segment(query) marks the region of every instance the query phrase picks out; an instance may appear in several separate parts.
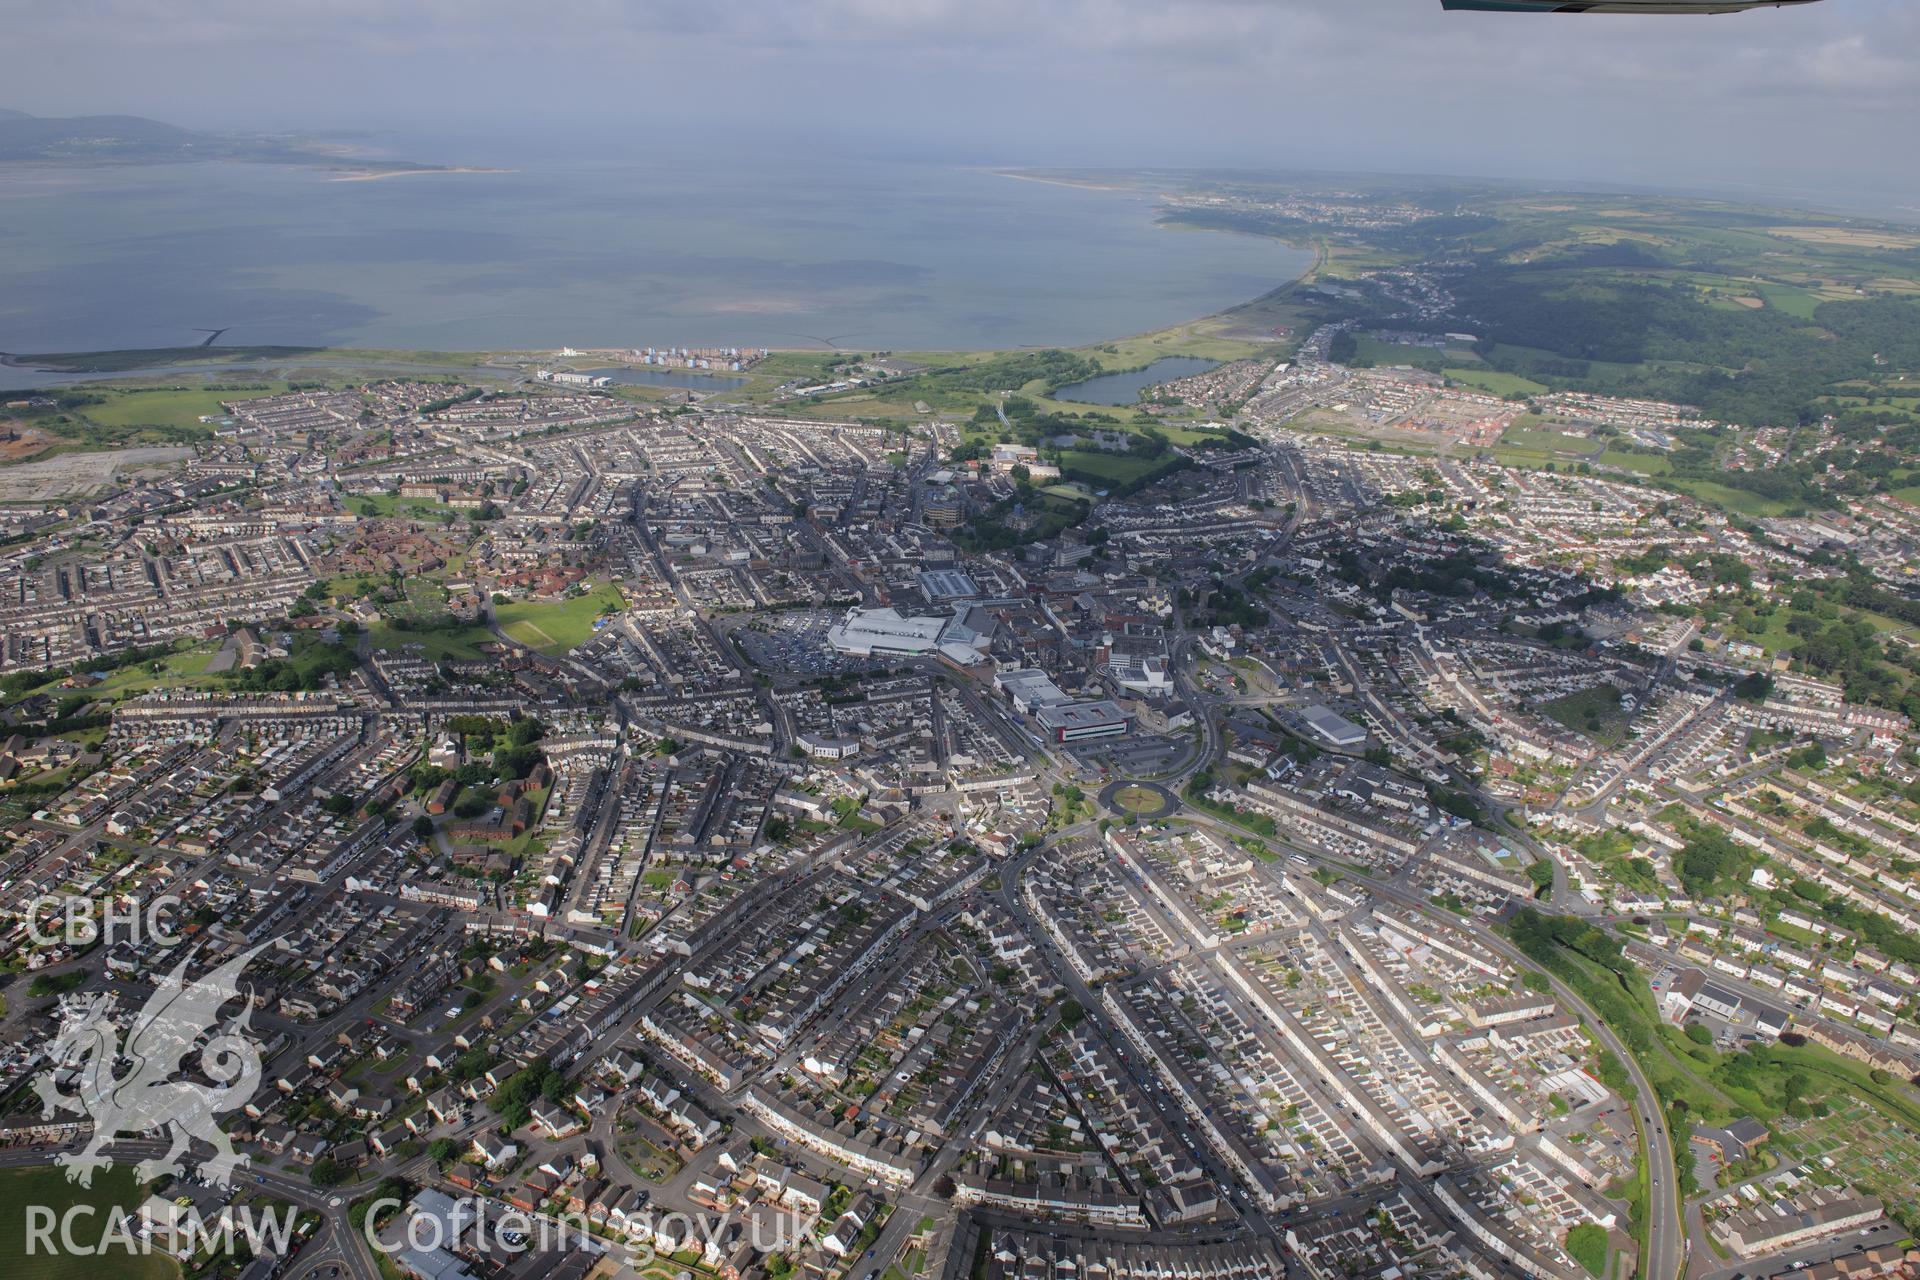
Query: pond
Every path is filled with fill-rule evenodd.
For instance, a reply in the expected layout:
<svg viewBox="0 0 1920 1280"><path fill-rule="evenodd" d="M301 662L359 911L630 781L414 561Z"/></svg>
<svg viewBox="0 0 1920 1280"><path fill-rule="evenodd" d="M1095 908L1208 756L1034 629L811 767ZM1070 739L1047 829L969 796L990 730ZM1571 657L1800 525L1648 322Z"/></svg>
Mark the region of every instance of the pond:
<svg viewBox="0 0 1920 1280"><path fill-rule="evenodd" d="M1159 359L1142 369L1103 375L1059 389L1052 398L1071 402L1123 407L1135 403L1146 388L1161 383L1206 372L1218 367L1218 362L1196 357L1170 356Z"/></svg>

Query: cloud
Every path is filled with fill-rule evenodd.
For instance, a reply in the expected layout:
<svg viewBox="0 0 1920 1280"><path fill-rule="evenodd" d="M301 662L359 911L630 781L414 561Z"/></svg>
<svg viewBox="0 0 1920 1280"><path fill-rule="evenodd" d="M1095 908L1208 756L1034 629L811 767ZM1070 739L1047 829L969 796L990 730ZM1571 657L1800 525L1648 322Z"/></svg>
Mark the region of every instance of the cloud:
<svg viewBox="0 0 1920 1280"><path fill-rule="evenodd" d="M1491 173L1754 177L1762 164L1797 180L1845 171L1874 179L1920 110L1920 5L1908 0L1845 0L1717 18L1548 17L1443 13L1438 0L575 0L561 7L491 0L0 0L0 28L37 55L11 67L10 103L32 111L133 110L203 126L388 124L405 131L553 126L616 133L687 127L969 149L974 155L1163 163L1339 163L1351 167L1464 167Z"/></svg>
<svg viewBox="0 0 1920 1280"><path fill-rule="evenodd" d="M1887 48L1861 34L1828 41L1794 55L1799 80L1807 87L1822 89L1838 94L1869 94L1883 92L1910 98L1920 91L1920 53L1914 42L1920 38L1920 29L1914 29ZM1911 23L1907 26L1920 28L1920 24Z"/></svg>

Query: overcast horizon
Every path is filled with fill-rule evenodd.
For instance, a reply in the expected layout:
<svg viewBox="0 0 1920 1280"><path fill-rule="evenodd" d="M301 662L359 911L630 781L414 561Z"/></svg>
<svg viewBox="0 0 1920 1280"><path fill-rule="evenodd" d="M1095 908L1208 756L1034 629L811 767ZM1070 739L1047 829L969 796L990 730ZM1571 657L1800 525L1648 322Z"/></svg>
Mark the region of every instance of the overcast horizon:
<svg viewBox="0 0 1920 1280"><path fill-rule="evenodd" d="M484 160L487 143L634 146L694 129L715 142L988 164L1240 167L1446 174L1570 183L1632 184L1920 215L1920 186L1902 160L1920 116L1920 5L1907 0L1844 0L1718 17L1627 18L1443 13L1438 0L1068 0L1022 6L1014 0L746 0L715 7L684 0L583 0L554 15L497 0L246 4L233 0L103 0L56 9L0 0L10 43L35 55L16 64L0 104L42 115L130 113L209 130L381 130L397 148L443 138L462 161Z"/></svg>

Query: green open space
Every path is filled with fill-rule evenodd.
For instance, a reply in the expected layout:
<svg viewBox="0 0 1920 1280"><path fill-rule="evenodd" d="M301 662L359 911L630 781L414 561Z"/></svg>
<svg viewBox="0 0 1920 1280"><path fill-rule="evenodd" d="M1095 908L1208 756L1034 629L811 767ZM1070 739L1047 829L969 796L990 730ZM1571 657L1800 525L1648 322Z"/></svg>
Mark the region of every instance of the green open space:
<svg viewBox="0 0 1920 1280"><path fill-rule="evenodd" d="M510 639L549 656L561 656L593 636L595 621L624 607L624 599L615 586L601 582L582 594L555 601L514 601L493 607L496 626ZM370 636L374 648L388 650L419 646L429 660L476 660L484 655L480 646L498 640L484 624L451 627L421 626L412 629L398 624L397 618L382 621L371 629ZM405 615L427 618L444 605L444 596L435 585L422 583L419 596L410 585ZM438 601L426 597L438 593Z"/></svg>
<svg viewBox="0 0 1920 1280"><path fill-rule="evenodd" d="M8 415L53 437L48 446L34 453L18 455L10 461L46 460L62 453L115 450L133 447L189 445L212 437L216 426L199 421L204 416L220 416L222 400L241 400L284 390L286 383L250 382L225 388L201 388L89 385L52 393L56 402L53 407L24 410ZM5 383L4 370L0 370L0 383Z"/></svg>
<svg viewBox="0 0 1920 1280"><path fill-rule="evenodd" d="M1596 465L1631 471L1648 476L1657 476L1666 474L1672 470L1672 461L1662 456L1635 452L1609 447L1593 460Z"/></svg>
<svg viewBox="0 0 1920 1280"><path fill-rule="evenodd" d="M1804 288L1762 282L1754 287L1770 308L1800 319L1813 320L1821 300Z"/></svg>
<svg viewBox="0 0 1920 1280"><path fill-rule="evenodd" d="M1213 781L1210 771L1204 770L1189 782L1183 793L1183 798L1187 804L1264 838L1274 838L1278 833L1278 828L1273 818L1266 814L1210 799L1206 794Z"/></svg>
<svg viewBox="0 0 1920 1280"><path fill-rule="evenodd" d="M1541 395L1549 390L1546 385L1516 374L1489 369L1448 366L1442 370L1445 376L1463 386L1502 397Z"/></svg>
<svg viewBox="0 0 1920 1280"><path fill-rule="evenodd" d="M66 677L63 672L49 674L37 683L20 685L9 693L21 698L44 692L59 698L84 696L95 701L116 700L158 687L215 687L221 683L221 677L207 674L207 668L219 646L211 643L187 647L182 643L172 653L111 667L100 681L82 690L68 691L58 688Z"/></svg>
<svg viewBox="0 0 1920 1280"><path fill-rule="evenodd" d="M1777 1127L1773 1147L1783 1163L1811 1162L1816 1178L1842 1180L1884 1200L1890 1215L1912 1230L1920 1224L1920 1180L1912 1175L1920 1166L1920 1135L1907 1126L1889 1124L1880 1110L1860 1100L1839 1100L1825 1116L1786 1122Z"/></svg>
<svg viewBox="0 0 1920 1280"><path fill-rule="evenodd" d="M1643 1138L1636 1153L1634 1174L1616 1179L1603 1188L1603 1195L1622 1201L1627 1205L1627 1230L1636 1245L1633 1276L1647 1277L1646 1262L1651 1243L1650 1200L1651 1193L1649 1165Z"/></svg>
<svg viewBox="0 0 1920 1280"><path fill-rule="evenodd" d="M1912 300L1920 272L1910 231L1890 224L1864 229L1815 214L1676 197L1571 195L1552 199L1498 196L1474 202L1472 209L1393 228L1341 227L1278 211L1198 205L1171 210L1168 220L1326 245L1315 284L1324 286L1372 263L1448 260L1470 264L1447 279L1457 314L1478 334L1473 361L1447 359L1448 372L1463 378L1481 366L1540 386L1644 397L1700 407L1707 418L1753 426L1809 421L1821 396L1889 386L1920 371L1920 330ZM1317 321L1352 320L1362 328L1391 325L1402 304L1389 292L1372 290L1362 281L1347 289L1295 293ZM1380 361L1400 353L1367 339L1353 343L1354 359ZM1860 421L1840 424L1867 430L1869 414L1845 408ZM1508 394L1525 387L1481 384ZM1707 489L1708 500L1725 501L1725 493Z"/></svg>
<svg viewBox="0 0 1920 1280"><path fill-rule="evenodd" d="M1653 1086L1677 1133L1693 1122L1722 1125L1738 1117L1752 1117L1778 1133L1854 1104L1872 1109L1882 1127L1904 1133L1903 1142L1920 1143L1920 1096L1906 1079L1873 1069L1812 1043L1778 1043L1727 1052L1687 1036L1660 1016L1643 970L1622 954L1620 937L1588 922L1523 910L1513 920L1510 933L1526 954L1576 990L1626 1045ZM1603 1054L1597 1074L1615 1092L1632 1093L1632 1084L1623 1067ZM1678 1173L1684 1185L1692 1180L1691 1163L1683 1161Z"/></svg>
<svg viewBox="0 0 1920 1280"><path fill-rule="evenodd" d="M1161 808L1163 802L1161 796L1150 788L1135 785L1121 788L1113 794L1113 799L1116 806L1130 812L1139 813L1154 812Z"/></svg>
<svg viewBox="0 0 1920 1280"><path fill-rule="evenodd" d="M403 498L389 494L365 494L348 498L345 505L357 515L374 518L391 518L400 517L427 520L444 521L457 516L455 510L440 502L428 499Z"/></svg>
<svg viewBox="0 0 1920 1280"><path fill-rule="evenodd" d="M1165 458L1146 458L1128 454L1081 450L1066 450L1060 454L1060 464L1065 476L1116 485L1130 483L1147 475L1165 462Z"/></svg>
<svg viewBox="0 0 1920 1280"><path fill-rule="evenodd" d="M91 1247L100 1244L113 1208L131 1214L144 1198L130 1165L116 1164L94 1172L90 1189L68 1182L65 1170L52 1166L0 1170L0 1257L0 1274L11 1280L90 1280L109 1275L115 1280L172 1280L181 1273L171 1257L113 1247L104 1256L29 1249L28 1206L42 1206L52 1211L59 1222L69 1210L86 1209L73 1217L75 1242ZM60 1243L57 1229L53 1241Z"/></svg>
<svg viewBox="0 0 1920 1280"><path fill-rule="evenodd" d="M885 1273L884 1280L911 1280L921 1274L925 1265L925 1254L920 1250L914 1249L908 1251L899 1261L889 1267Z"/></svg>
<svg viewBox="0 0 1920 1280"><path fill-rule="evenodd" d="M1586 736L1603 746L1612 747L1625 740L1631 720L1622 707L1620 691L1609 683L1568 695L1543 704L1540 711L1560 724Z"/></svg>
<svg viewBox="0 0 1920 1280"><path fill-rule="evenodd" d="M1364 333L1355 336L1356 361L1381 366L1411 366L1439 371L1450 359L1457 363L1460 354L1425 345L1405 344L1386 341L1373 335Z"/></svg>
<svg viewBox="0 0 1920 1280"><path fill-rule="evenodd" d="M1572 436L1550 429L1514 427L1505 432L1493 451L1496 459L1506 465L1540 468L1549 465L1559 468L1569 468L1587 459L1595 453L1597 446L1595 441Z"/></svg>
<svg viewBox="0 0 1920 1280"><path fill-rule="evenodd" d="M1076 353L1100 363L1103 372L1116 372L1142 367L1167 356L1191 356L1225 362L1261 354L1271 348L1268 344L1249 341L1225 333L1222 326L1207 318L1148 333L1076 349Z"/></svg>
<svg viewBox="0 0 1920 1280"><path fill-rule="evenodd" d="M106 398L100 403L87 405L81 411L85 418L102 426L120 428L151 426L211 429L200 423L200 417L222 415L222 403L249 399L286 390L286 383L271 383L234 390L165 388L94 391Z"/></svg>
<svg viewBox="0 0 1920 1280"><path fill-rule="evenodd" d="M221 677L208 675L207 670L217 650L218 645L205 645L150 662L121 668L109 674L106 679L87 691L97 697L121 698L143 693L155 688L216 687Z"/></svg>
<svg viewBox="0 0 1920 1280"><path fill-rule="evenodd" d="M578 596L554 602L519 601L497 606L495 610L496 621L502 632L517 641L550 656L564 654L592 637L596 620L624 607L625 601L616 587L603 583Z"/></svg>
<svg viewBox="0 0 1920 1280"><path fill-rule="evenodd" d="M1563 454L1573 457L1585 457L1594 453L1598 446L1593 439L1569 434L1547 427L1528 427L1516 425L1505 432L1501 438L1502 444L1533 451ZM1522 421L1539 421L1536 417Z"/></svg>
<svg viewBox="0 0 1920 1280"><path fill-rule="evenodd" d="M678 1173L684 1165L677 1155L654 1144L637 1132L631 1130L617 1134L616 1147L622 1160L640 1177L656 1182L662 1182Z"/></svg>
<svg viewBox="0 0 1920 1280"><path fill-rule="evenodd" d="M1705 503L1742 515L1758 518L1768 518L1789 514L1795 510L1795 504L1771 498L1715 481L1691 477L1668 477L1667 482L1674 488Z"/></svg>
<svg viewBox="0 0 1920 1280"><path fill-rule="evenodd" d="M485 627L476 625L450 630L407 630L384 621L369 628L369 635L372 647L382 650L398 650L413 646L420 647L425 658L432 661L453 660L476 660L484 656L479 646L497 640Z"/></svg>

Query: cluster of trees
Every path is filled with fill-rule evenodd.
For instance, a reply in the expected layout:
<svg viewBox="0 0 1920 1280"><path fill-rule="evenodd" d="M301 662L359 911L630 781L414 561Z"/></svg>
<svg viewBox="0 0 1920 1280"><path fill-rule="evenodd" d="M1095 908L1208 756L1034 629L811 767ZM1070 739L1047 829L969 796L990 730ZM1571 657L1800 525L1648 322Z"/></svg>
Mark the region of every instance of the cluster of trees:
<svg viewBox="0 0 1920 1280"><path fill-rule="evenodd" d="M1604 928L1571 916L1549 915L1528 907L1515 914L1509 927L1513 940L1528 958L1574 989L1636 1054L1653 1047L1653 1011L1642 1004L1647 992L1644 975L1622 953L1620 940ZM1622 1070L1620 1078L1625 1096L1632 1097L1631 1085Z"/></svg>
<svg viewBox="0 0 1920 1280"><path fill-rule="evenodd" d="M1482 823L1486 821L1486 814L1479 804L1466 792L1430 784L1427 789L1430 803L1444 812L1471 822Z"/></svg>
<svg viewBox="0 0 1920 1280"><path fill-rule="evenodd" d="M1380 575L1376 590L1383 600L1391 590L1398 589L1450 596L1468 596L1479 590L1495 597L1510 595L1515 590L1511 578L1501 571L1481 565L1473 556L1460 551L1437 561L1400 561Z"/></svg>
<svg viewBox="0 0 1920 1280"><path fill-rule="evenodd" d="M972 364L938 367L917 375L910 383L915 392L966 392L981 393L1017 389L1036 381L1043 383L1048 391L1096 376L1105 371L1097 361L1062 350L1046 349L1034 351L1010 353Z"/></svg>
<svg viewBox="0 0 1920 1280"><path fill-rule="evenodd" d="M1266 625L1270 617L1267 611L1256 604L1247 593L1215 576L1201 591L1190 593L1182 587L1175 598L1181 605L1195 600L1203 603L1202 624L1210 626L1225 626L1238 625L1248 629L1256 629Z"/></svg>
<svg viewBox="0 0 1920 1280"><path fill-rule="evenodd" d="M86 981L88 974L83 970L78 969L55 975L43 973L36 975L28 987L28 995L32 997L41 997L65 994L79 988Z"/></svg>
<svg viewBox="0 0 1920 1280"><path fill-rule="evenodd" d="M1567 1234L1565 1243L1568 1253L1591 1275L1597 1277L1604 1276L1610 1252L1607 1230L1595 1223L1587 1222L1574 1227Z"/></svg>
<svg viewBox="0 0 1920 1280"><path fill-rule="evenodd" d="M446 724L458 733L462 722L472 726L466 735L468 748L475 756L454 770L425 763L417 764L408 775L414 793L425 793L451 778L463 788L485 787L497 779L525 778L541 760L543 753L537 744L544 734L544 725L530 717L507 722L478 717L453 717ZM489 802L483 802L473 813L483 811Z"/></svg>
<svg viewBox="0 0 1920 1280"><path fill-rule="evenodd" d="M1817 769L1824 768L1827 762L1824 745L1816 741L1789 754L1787 761L1790 767L1805 769Z"/></svg>
<svg viewBox="0 0 1920 1280"><path fill-rule="evenodd" d="M1213 787L1216 780L1211 769L1203 769L1192 777L1181 793L1188 804L1219 816L1260 835L1273 838L1277 833L1277 826L1271 816L1221 803L1209 798L1207 792Z"/></svg>
<svg viewBox="0 0 1920 1280"><path fill-rule="evenodd" d="M1747 596L1728 615L1735 628L1755 637L1768 630L1781 607L1787 611L1783 629L1796 640L1792 656L1810 672L1840 683L1851 701L1892 708L1910 715L1920 715L1920 698L1910 677L1920 676L1920 656L1885 647L1877 623L1864 612L1920 625L1920 602L1882 587L1864 570L1854 565L1844 578L1806 581L1798 584L1784 602Z"/></svg>
<svg viewBox="0 0 1920 1280"><path fill-rule="evenodd" d="M399 615L392 618L389 624L396 631L415 633L445 633L463 631L474 625L449 612L426 615Z"/></svg>
<svg viewBox="0 0 1920 1280"><path fill-rule="evenodd" d="M328 594L327 584L323 581L315 581L306 589L289 610L288 617L293 618L307 617L317 613L319 603L325 600Z"/></svg>
<svg viewBox="0 0 1920 1280"><path fill-rule="evenodd" d="M1685 567L1688 574L1696 580L1717 585L1729 585L1744 589L1750 586L1752 581L1752 568L1737 556L1719 552L1713 552Z"/></svg>
<svg viewBox="0 0 1920 1280"><path fill-rule="evenodd" d="M1652 545L1642 552L1616 557L1614 563L1616 569L1628 576L1642 576L1656 573L1674 563L1675 556L1671 547L1664 543Z"/></svg>
<svg viewBox="0 0 1920 1280"><path fill-rule="evenodd" d="M510 731L513 722L507 719L476 715L458 715L446 718L442 726L449 732L470 738L478 736L490 739L498 737Z"/></svg>
<svg viewBox="0 0 1920 1280"><path fill-rule="evenodd" d="M66 679L83 672L106 672L165 659L173 653L173 646L164 644L129 649L88 659L83 663L47 670L15 671L0 677L0 693L9 698L18 697L47 683Z"/></svg>
<svg viewBox="0 0 1920 1280"><path fill-rule="evenodd" d="M1215 450L1232 451L1249 449L1258 446L1258 440L1230 427L1217 432L1211 431L1204 432L1201 437L1192 441L1188 447L1204 451Z"/></svg>
<svg viewBox="0 0 1920 1280"><path fill-rule="evenodd" d="M1818 1112L1823 1115L1827 1109L1820 1099L1821 1092L1812 1076L1802 1070L1782 1069L1780 1065L1753 1053L1744 1052L1729 1057L1718 1064L1715 1072L1716 1082L1756 1093L1765 1098L1779 1111L1798 1119L1806 1119Z"/></svg>
<svg viewBox="0 0 1920 1280"><path fill-rule="evenodd" d="M555 1105L566 1105L570 1094L566 1077L549 1063L537 1062L514 1074L502 1085L499 1093L492 1103L504 1127L510 1130L519 1128L530 1122L532 1103L542 1098Z"/></svg>
<svg viewBox="0 0 1920 1280"><path fill-rule="evenodd" d="M1009 549L1052 538L1066 529L1083 523L1090 511L1089 505L1083 501L1048 495L1034 500L1036 504L1031 512L1022 512L1025 524L1014 524L1012 520L1016 504L1012 499L1004 500L976 516L965 529L956 532L954 541L964 549L974 553Z"/></svg>
<svg viewBox="0 0 1920 1280"><path fill-rule="evenodd" d="M459 394L449 396L422 404L416 412L426 414L443 411L456 405L480 397L483 393L482 389L476 388Z"/></svg>
<svg viewBox="0 0 1920 1280"><path fill-rule="evenodd" d="M1880 913L1866 911L1833 896L1816 883L1796 878L1785 891L1776 891L1767 900L1777 909L1790 906L1803 911L1810 910L1830 923L1855 934L1877 949L1895 958L1911 964L1920 964L1920 940Z"/></svg>
<svg viewBox="0 0 1920 1280"><path fill-rule="evenodd" d="M1551 893L1554 881L1554 864L1542 858L1526 867L1526 872L1535 889L1535 898L1544 897Z"/></svg>
<svg viewBox="0 0 1920 1280"><path fill-rule="evenodd" d="M1535 637L1542 642L1559 648L1575 650L1585 648L1590 642L1590 638L1580 625L1556 620L1543 624L1536 629Z"/></svg>
<svg viewBox="0 0 1920 1280"><path fill-rule="evenodd" d="M1811 323L1774 308L1727 310L1712 307L1690 287L1597 272L1608 263L1562 259L1519 265L1483 260L1452 283L1460 314L1472 317L1484 334L1479 354L1493 367L1548 383L1699 405L1710 417L1754 426L1815 421L1821 412L1815 401L1839 382L1873 377L1883 365L1920 369L1920 306L1899 299L1863 299L1819 304ZM1791 469L1719 474L1720 481L1790 493L1806 475ZM1532 353L1540 348L1552 353L1547 360Z"/></svg>
<svg viewBox="0 0 1920 1280"><path fill-rule="evenodd" d="M1696 898L1709 897L1738 886L1755 867L1758 855L1752 850L1735 842L1720 828L1687 823L1680 830L1687 841L1673 860L1674 872L1690 895Z"/></svg>
<svg viewBox="0 0 1920 1280"><path fill-rule="evenodd" d="M348 1212L349 1225L358 1232L364 1228L368 1215L375 1204L388 1200L404 1203L411 1199L414 1189L413 1184L406 1179L394 1174L382 1178L373 1191L350 1206ZM386 1217L398 1212L398 1207L389 1207L382 1219L376 1220L374 1225L379 1228ZM455 1145L448 1139L439 1139L433 1145Z"/></svg>
<svg viewBox="0 0 1920 1280"><path fill-rule="evenodd" d="M1796 614L1787 623L1788 632L1801 637L1793 655L1816 673L1840 680L1851 700L1885 705L1900 702L1905 684L1880 660L1882 652L1877 629L1868 621L1856 617L1825 623Z"/></svg>
<svg viewBox="0 0 1920 1280"><path fill-rule="evenodd" d="M250 670L238 672L232 677L235 687L245 690L281 692L310 691L323 687L327 675L342 680L350 676L361 660L351 645L327 643L316 638L298 640L289 658L268 660Z"/></svg>

